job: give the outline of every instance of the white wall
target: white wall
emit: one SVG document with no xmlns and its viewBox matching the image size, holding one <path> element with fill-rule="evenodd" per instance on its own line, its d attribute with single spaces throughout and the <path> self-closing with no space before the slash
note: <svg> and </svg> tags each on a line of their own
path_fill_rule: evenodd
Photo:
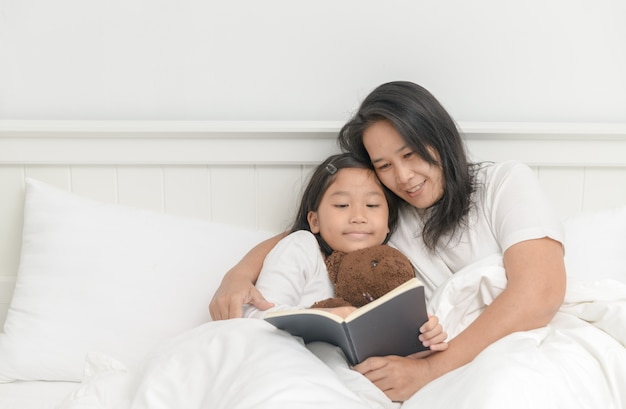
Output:
<svg viewBox="0 0 626 409">
<path fill-rule="evenodd" d="M 443 102 L 458 121 L 573 122 L 626 122 L 626 2 L 622 0 L 475 0 L 440 1 L 426 0 L 319 0 L 308 2 L 289 0 L 0 0 L 0 119 L 44 119 L 345 120 L 365 94 L 381 82 L 404 78 L 425 85 Z"/>
</svg>

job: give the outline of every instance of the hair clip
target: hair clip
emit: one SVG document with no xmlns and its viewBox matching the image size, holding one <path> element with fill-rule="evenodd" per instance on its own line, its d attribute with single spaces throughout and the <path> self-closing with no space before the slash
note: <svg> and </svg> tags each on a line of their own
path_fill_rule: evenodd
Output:
<svg viewBox="0 0 626 409">
<path fill-rule="evenodd" d="M 327 172 L 331 175 L 334 175 L 337 171 L 338 170 L 333 164 L 330 164 L 326 165 L 326 167 Z"/>
</svg>

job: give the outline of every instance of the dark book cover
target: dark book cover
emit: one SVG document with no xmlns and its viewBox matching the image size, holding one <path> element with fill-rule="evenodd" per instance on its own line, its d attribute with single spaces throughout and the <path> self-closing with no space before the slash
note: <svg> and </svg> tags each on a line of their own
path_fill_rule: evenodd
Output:
<svg viewBox="0 0 626 409">
<path fill-rule="evenodd" d="M 420 326 L 428 320 L 423 284 L 415 278 L 410 280 L 376 300 L 354 311 L 344 319 L 338 316 L 319 309 L 276 311 L 268 314 L 265 319 L 278 328 L 300 337 L 307 343 L 317 341 L 327 342 L 341 347 L 350 363 L 355 365 L 372 356 L 380 356 L 393 355 L 406 356 L 426 349 L 418 339 Z"/>
</svg>

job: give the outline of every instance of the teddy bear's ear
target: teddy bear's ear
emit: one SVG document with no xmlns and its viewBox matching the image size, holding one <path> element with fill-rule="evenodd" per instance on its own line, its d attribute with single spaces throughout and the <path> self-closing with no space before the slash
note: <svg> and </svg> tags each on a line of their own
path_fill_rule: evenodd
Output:
<svg viewBox="0 0 626 409">
<path fill-rule="evenodd" d="M 341 262 L 341 261 L 346 253 L 335 251 L 329 255 L 325 261 L 326 266 L 329 274 L 330 281 L 334 284 L 337 280 L 337 278 Z"/>
</svg>

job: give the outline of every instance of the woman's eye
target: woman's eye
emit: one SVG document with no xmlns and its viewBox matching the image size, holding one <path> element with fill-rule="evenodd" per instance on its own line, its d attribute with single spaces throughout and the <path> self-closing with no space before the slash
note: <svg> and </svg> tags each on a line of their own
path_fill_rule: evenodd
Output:
<svg viewBox="0 0 626 409">
<path fill-rule="evenodd" d="M 386 163 L 381 165 L 376 169 L 380 170 L 384 170 L 389 168 L 390 166 L 390 164 Z"/>
<path fill-rule="evenodd" d="M 410 158 L 415 154 L 413 153 L 415 152 L 411 151 L 406 153 L 402 156 L 406 159 Z"/>
</svg>

